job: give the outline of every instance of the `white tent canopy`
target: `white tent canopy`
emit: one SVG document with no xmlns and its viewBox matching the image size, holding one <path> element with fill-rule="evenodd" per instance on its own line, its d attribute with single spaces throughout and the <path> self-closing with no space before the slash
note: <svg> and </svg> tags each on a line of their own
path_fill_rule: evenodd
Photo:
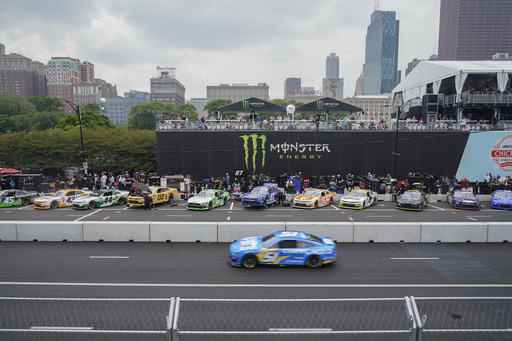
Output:
<svg viewBox="0 0 512 341">
<path fill-rule="evenodd" d="M 441 87 L 445 81 L 453 77 L 455 81 L 453 89 L 453 94 L 457 94 L 459 98 L 464 88 L 465 83 L 468 77 L 472 75 L 489 75 L 494 78 L 500 91 L 504 91 L 509 79 L 509 74 L 512 74 L 512 61 L 422 61 L 416 66 L 392 92 L 394 98 L 397 93 L 403 93 L 403 98 L 404 102 L 412 98 L 421 97 L 427 93 L 427 89 L 430 84 L 433 94 L 439 94 Z"/>
</svg>

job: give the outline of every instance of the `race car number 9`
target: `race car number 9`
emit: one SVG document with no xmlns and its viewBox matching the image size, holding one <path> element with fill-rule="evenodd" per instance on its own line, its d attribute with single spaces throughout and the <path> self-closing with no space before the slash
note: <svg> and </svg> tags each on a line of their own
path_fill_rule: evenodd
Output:
<svg viewBox="0 0 512 341">
<path fill-rule="evenodd" d="M 277 259 L 279 255 L 279 252 L 275 251 L 271 251 L 266 253 L 262 260 L 262 262 L 271 263 L 275 262 Z"/>
</svg>

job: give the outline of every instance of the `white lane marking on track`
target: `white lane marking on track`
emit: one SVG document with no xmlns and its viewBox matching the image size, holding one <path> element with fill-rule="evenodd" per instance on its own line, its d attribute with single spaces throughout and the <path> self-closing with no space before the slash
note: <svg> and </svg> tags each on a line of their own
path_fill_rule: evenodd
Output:
<svg viewBox="0 0 512 341">
<path fill-rule="evenodd" d="M 441 258 L 435 257 L 392 257 L 391 260 L 438 260 Z"/>
<path fill-rule="evenodd" d="M 338 211 L 340 209 L 334 205 L 329 205 L 332 207 L 336 210 Z"/>
<path fill-rule="evenodd" d="M 430 204 L 425 205 L 427 206 L 435 208 L 439 210 L 444 211 L 447 209 L 443 208 L 433 205 L 429 203 Z"/>
<path fill-rule="evenodd" d="M 95 210 L 89 214 L 88 214 L 77 219 L 74 221 L 78 221 L 82 219 L 90 216 L 103 210 L 101 209 L 97 209 L 99 210 Z"/>
<path fill-rule="evenodd" d="M 127 256 L 91 256 L 88 258 L 93 259 L 128 259 L 131 257 Z"/>
<path fill-rule="evenodd" d="M 238 287 L 243 288 L 323 288 L 512 288 L 512 284 L 316 284 L 228 284 L 209 284 L 187 283 L 182 284 L 172 283 L 96 283 L 48 282 L 0 282 L 0 285 L 16 285 L 39 286 L 83 286 L 90 287 L 94 286 L 103 287 L 193 287 L 206 288 L 210 287 L 225 288 L 234 288 Z"/>
<path fill-rule="evenodd" d="M 230 218 L 232 217 L 227 217 L 227 221 L 230 221 Z"/>
<path fill-rule="evenodd" d="M 234 203 L 235 202 L 231 202 L 230 209 L 231 211 L 233 209 Z"/>
</svg>

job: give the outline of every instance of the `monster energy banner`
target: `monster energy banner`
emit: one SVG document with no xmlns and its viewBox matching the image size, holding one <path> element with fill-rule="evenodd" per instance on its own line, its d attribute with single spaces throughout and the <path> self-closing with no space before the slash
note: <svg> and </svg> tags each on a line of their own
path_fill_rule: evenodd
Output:
<svg viewBox="0 0 512 341">
<path fill-rule="evenodd" d="M 448 134 L 440 132 L 400 132 L 398 141 L 394 132 L 284 131 L 263 131 L 157 131 L 157 164 L 159 174 L 182 174 L 191 175 L 195 180 L 232 173 L 236 170 L 246 170 L 248 174 L 262 174 L 274 176 L 297 172 L 308 173 L 312 175 L 363 174 L 370 172 L 383 175 L 393 173 L 395 148 L 399 154 L 396 165 L 397 175 L 413 172 L 430 173 L 449 176 L 455 175 L 469 134 Z"/>
<path fill-rule="evenodd" d="M 297 107 L 296 110 L 297 113 L 306 113 L 318 111 L 322 112 L 341 113 L 349 113 L 362 111 L 362 109 L 332 98 L 328 97 L 323 98 L 303 105 Z"/>
<path fill-rule="evenodd" d="M 270 102 L 265 101 L 254 97 L 241 101 L 219 108 L 218 111 L 222 113 L 242 113 L 246 112 L 267 113 L 282 113 L 286 112 L 286 108 L 283 107 Z"/>
</svg>

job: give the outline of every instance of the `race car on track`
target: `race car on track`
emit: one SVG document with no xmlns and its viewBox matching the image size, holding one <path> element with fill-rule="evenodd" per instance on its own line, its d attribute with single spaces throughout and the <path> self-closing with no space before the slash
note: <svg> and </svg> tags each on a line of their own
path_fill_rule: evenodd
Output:
<svg viewBox="0 0 512 341">
<path fill-rule="evenodd" d="M 267 208 L 268 206 L 273 204 L 276 202 L 278 193 L 280 192 L 276 183 L 264 183 L 263 186 L 258 186 L 252 189 L 252 191 L 242 196 L 241 204 L 245 207 L 249 207 L 258 206 Z"/>
<path fill-rule="evenodd" d="M 423 210 L 427 203 L 427 195 L 425 192 L 418 190 L 407 190 L 401 195 L 397 198 L 396 207 L 397 209 L 408 210 L 414 210 L 419 211 Z"/>
<path fill-rule="evenodd" d="M 293 207 L 298 208 L 316 208 L 324 206 L 331 205 L 333 202 L 335 195 L 335 193 L 328 190 L 323 189 L 307 188 L 302 195 L 297 196 L 293 200 Z"/>
<path fill-rule="evenodd" d="M 12 189 L 8 190 L 4 190 L 0 191 L 0 207 L 10 207 L 15 206 L 28 205 L 33 204 L 35 200 L 43 195 L 43 194 L 33 191 L 28 191 L 16 189 Z"/>
<path fill-rule="evenodd" d="M 178 190 L 174 188 L 170 188 L 161 186 L 148 186 L 140 182 L 135 182 L 132 187 L 136 190 L 128 196 L 127 203 L 128 207 L 145 207 L 145 200 L 144 195 L 148 195 L 150 202 L 150 206 L 157 204 L 168 203 L 172 203 L 174 199 L 178 196 Z"/>
<path fill-rule="evenodd" d="M 198 194 L 193 197 L 189 198 L 187 202 L 187 209 L 192 210 L 211 210 L 211 209 L 219 206 L 224 205 L 228 202 L 229 198 L 229 192 L 221 190 L 207 189 L 208 190 L 203 190 Z"/>
<path fill-rule="evenodd" d="M 447 199 L 448 204 L 454 208 L 461 209 L 476 210 L 480 210 L 481 206 L 481 203 L 479 199 L 475 197 L 475 196 L 472 192 L 468 190 L 458 189 L 453 189 L 448 192 Z"/>
<path fill-rule="evenodd" d="M 87 196 L 88 194 L 86 191 L 74 189 L 69 190 L 61 190 L 56 192 L 51 195 L 44 196 L 39 198 L 34 201 L 34 208 L 39 209 L 51 209 L 63 207 L 72 206 L 73 201 L 78 198 Z"/>
<path fill-rule="evenodd" d="M 84 197 L 80 197 L 74 200 L 73 199 L 72 208 L 77 209 L 91 209 L 116 205 L 122 205 L 127 203 L 127 199 L 130 191 L 121 191 L 113 189 L 109 189 L 107 190 L 100 190 L 92 192 L 89 196 Z"/>
<path fill-rule="evenodd" d="M 233 266 L 239 266 L 247 268 L 253 268 L 259 264 L 278 265 L 304 265 L 310 268 L 317 268 L 325 264 L 330 263 L 335 261 L 337 255 L 335 242 L 331 238 L 325 237 L 318 237 L 307 233 L 296 231 L 279 231 L 263 237 L 249 237 L 243 238 L 231 244 L 230 246 L 228 263 Z"/>
<path fill-rule="evenodd" d="M 359 209 L 363 209 L 372 205 L 376 204 L 377 200 L 377 193 L 373 191 L 364 189 L 355 189 L 350 192 L 342 196 L 340 200 L 339 207 L 342 208 Z"/>
<path fill-rule="evenodd" d="M 512 191 L 508 190 L 497 190 L 492 194 L 491 201 L 491 208 L 500 209 L 504 209 L 511 210 L 512 208 Z"/>
</svg>

